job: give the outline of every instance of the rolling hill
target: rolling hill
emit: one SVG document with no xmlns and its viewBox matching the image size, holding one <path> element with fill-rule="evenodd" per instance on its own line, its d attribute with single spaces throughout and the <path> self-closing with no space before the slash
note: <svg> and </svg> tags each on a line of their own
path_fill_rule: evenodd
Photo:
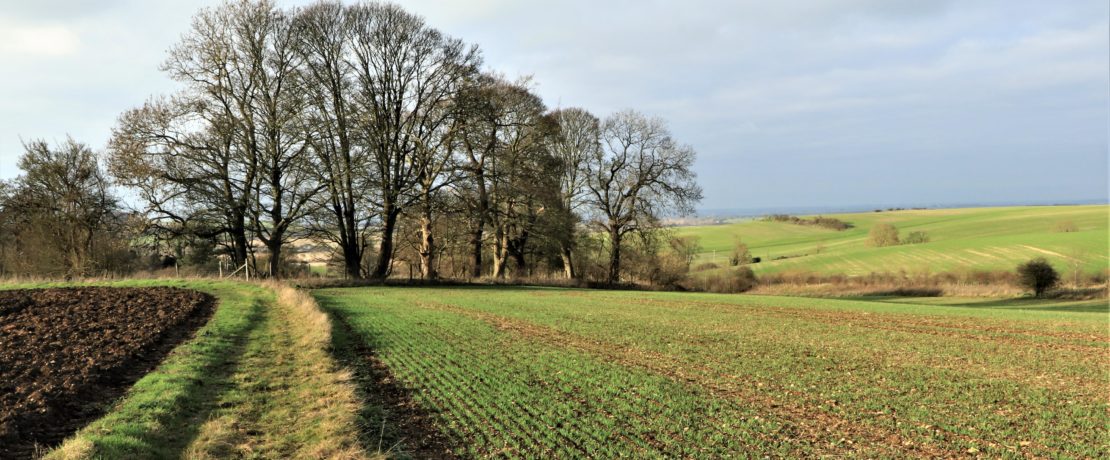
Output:
<svg viewBox="0 0 1110 460">
<path fill-rule="evenodd" d="M 740 238 L 762 262 L 751 266 L 758 273 L 778 273 L 791 271 L 833 274 L 861 275 L 870 273 L 904 271 L 910 273 L 979 270 L 1012 270 L 1018 263 L 1037 257 L 1044 257 L 1061 270 L 1069 270 L 1077 262 L 1089 273 L 1107 270 L 1110 265 L 1108 254 L 1110 205 L 1085 205 L 1081 206 L 1040 206 L 890 211 L 826 215 L 851 223 L 853 228 L 841 231 L 814 226 L 756 220 L 740 220 L 718 225 L 682 227 L 675 229 L 678 236 L 697 236 L 702 249 L 695 263 L 713 262 L 725 267 L 736 238 Z M 897 227 L 903 237 L 914 231 L 925 231 L 929 237 L 928 243 L 873 248 L 866 243 L 869 230 L 878 223 L 889 223 Z M 1064 222 L 1073 223 L 1076 231 L 1062 232 L 1055 227 Z"/>
</svg>

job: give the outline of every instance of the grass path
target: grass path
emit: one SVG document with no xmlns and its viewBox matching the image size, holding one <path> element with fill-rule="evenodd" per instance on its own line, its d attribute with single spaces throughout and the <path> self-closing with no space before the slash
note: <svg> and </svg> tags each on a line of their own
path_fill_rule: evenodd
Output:
<svg viewBox="0 0 1110 460">
<path fill-rule="evenodd" d="M 45 457 L 55 459 L 112 458 L 315 458 L 354 459 L 367 457 L 357 420 L 358 403 L 350 377 L 329 354 L 331 322 L 307 295 L 287 287 L 214 281 L 157 281 L 108 283 L 117 286 L 169 285 L 209 292 L 220 300 L 217 309 L 209 323 L 200 329 L 195 338 L 178 347 L 159 367 L 141 379 L 101 418 L 90 424 Z"/>
<path fill-rule="evenodd" d="M 1106 386 L 1110 373 L 1107 314 L 1052 311 L 1052 305 L 1030 305 L 1045 311 L 915 305 L 887 302 L 676 293 L 657 293 L 502 287 L 498 288 L 354 288 L 313 291 L 323 307 L 350 325 L 352 335 L 364 343 L 456 446 L 453 453 L 465 457 L 720 457 L 738 454 L 778 457 L 820 456 L 882 458 L 911 456 L 952 457 L 978 454 L 990 457 L 1098 457 L 1109 441 Z"/>
</svg>

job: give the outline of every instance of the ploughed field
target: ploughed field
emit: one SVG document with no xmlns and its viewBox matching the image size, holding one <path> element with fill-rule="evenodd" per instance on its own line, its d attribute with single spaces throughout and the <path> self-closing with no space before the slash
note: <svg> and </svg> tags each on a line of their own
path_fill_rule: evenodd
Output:
<svg viewBox="0 0 1110 460">
<path fill-rule="evenodd" d="M 362 415 L 395 451 L 438 457 L 445 451 L 464 457 L 698 457 L 751 456 L 956 457 L 1101 457 L 1110 443 L 1107 382 L 1110 377 L 1110 339 L 1106 313 L 910 305 L 883 302 L 705 294 L 627 292 L 537 288 L 370 288 L 317 289 L 313 295 L 335 317 L 338 352 L 362 361 L 360 373 L 369 407 Z"/>
<path fill-rule="evenodd" d="M 166 287 L 132 288 L 77 287 L 45 289 L 0 290 L 0 458 L 30 457 L 38 451 L 57 443 L 103 412 L 110 403 L 147 371 L 157 365 L 170 350 L 204 322 L 212 312 L 215 300 L 212 296 L 195 291 Z"/>
</svg>

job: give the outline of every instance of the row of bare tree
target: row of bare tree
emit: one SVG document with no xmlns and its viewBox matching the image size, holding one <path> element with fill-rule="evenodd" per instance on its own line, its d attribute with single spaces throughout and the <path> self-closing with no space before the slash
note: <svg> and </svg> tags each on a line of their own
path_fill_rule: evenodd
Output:
<svg viewBox="0 0 1110 460">
<path fill-rule="evenodd" d="M 579 108 L 548 110 L 527 79 L 513 81 L 484 70 L 478 48 L 446 35 L 394 4 L 321 1 L 304 8 L 282 9 L 264 0 L 234 2 L 201 11 L 161 68 L 182 86 L 175 94 L 157 97 L 121 115 L 108 146 L 107 167 L 117 182 L 129 189 L 149 224 L 146 234 L 164 241 L 207 241 L 222 248 L 237 266 L 251 260 L 254 240 L 266 246 L 270 275 L 283 276 L 282 261 L 291 242 L 305 238 L 329 242 L 350 278 L 389 277 L 398 253 L 399 227 L 413 233 L 421 277 L 437 279 L 444 251 L 466 247 L 468 276 L 496 276 L 551 260 L 566 277 L 576 277 L 576 245 L 586 235 L 605 235 L 608 260 L 605 282 L 621 281 L 621 248 L 629 234 L 652 232 L 666 214 L 689 212 L 702 195 L 691 169 L 696 153 L 689 147 L 675 142 L 663 121 L 628 110 L 600 119 Z"/>
</svg>

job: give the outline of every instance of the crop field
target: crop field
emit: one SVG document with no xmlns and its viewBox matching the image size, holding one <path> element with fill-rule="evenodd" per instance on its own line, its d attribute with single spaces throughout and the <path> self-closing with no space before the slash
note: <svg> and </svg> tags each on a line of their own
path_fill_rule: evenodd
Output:
<svg viewBox="0 0 1110 460">
<path fill-rule="evenodd" d="M 861 458 L 982 456 L 987 457 L 1102 457 L 1110 440 L 1106 385 L 1110 372 L 1110 339 L 1106 312 L 1058 311 L 1049 303 L 1026 309 L 913 305 L 897 302 L 811 299 L 761 296 L 601 291 L 543 288 L 367 288 L 326 288 L 312 293 L 337 321 L 336 343 L 341 353 L 361 355 L 377 375 L 370 379 L 389 383 L 404 401 L 363 396 L 377 407 L 362 414 L 394 452 L 450 452 L 461 457 L 728 457 L 852 456 Z M 441 434 L 441 441 L 419 434 L 429 427 Z"/>
<path fill-rule="evenodd" d="M 90 459 L 95 458 L 367 458 L 356 423 L 357 405 L 349 375 L 333 360 L 326 348 L 330 342 L 330 322 L 307 296 L 290 288 L 223 281 L 174 281 L 154 280 L 104 283 L 104 287 L 73 287 L 69 283 L 0 285 L 0 364 L 3 375 L 28 369 L 33 392 L 0 386 L 6 410 L 11 396 L 26 402 L 10 415 L 5 410 L 3 430 L 24 428 L 37 446 L 22 438 L 18 445 L 0 446 L 0 458 Z M 7 424 L 33 415 L 36 403 L 63 409 L 70 415 L 88 412 L 100 418 L 81 418 L 75 427 L 59 414 L 54 414 L 64 432 L 38 430 L 42 423 Z M 121 377 L 118 372 L 138 366 L 142 372 L 123 384 L 131 387 L 96 399 L 85 391 L 104 382 L 96 377 Z M 207 322 L 186 327 L 178 317 L 189 310 L 189 299 L 215 297 L 217 305 Z M 184 341 L 169 353 L 154 354 L 147 346 L 165 329 L 172 329 Z M 34 354 L 52 351 L 50 357 L 64 363 L 42 363 Z M 36 376 L 36 362 L 53 377 Z M 9 339 L 27 346 L 8 350 Z M 60 436 L 81 428 L 58 446 Z M 184 293 L 182 298 L 169 298 L 167 292 Z M 79 400 L 65 399 L 75 391 Z"/>
<path fill-rule="evenodd" d="M 854 228 L 840 231 L 781 222 L 768 222 L 748 220 L 720 225 L 677 228 L 678 235 L 699 237 L 702 249 L 697 262 L 712 262 L 725 266 L 736 237 L 749 245 L 753 255 L 764 259 L 751 267 L 758 273 L 797 271 L 832 274 L 863 275 L 874 272 L 905 272 L 909 273 L 976 270 L 1011 270 L 1019 263 L 1037 257 L 1044 257 L 1066 273 L 1077 260 L 1085 272 L 1098 272 L 1110 268 L 1110 205 L 915 210 L 827 215 L 853 224 Z M 925 231 L 931 240 L 927 243 L 884 247 L 867 246 L 867 233 L 876 223 L 889 223 L 896 226 L 904 238 L 911 231 Z M 1078 232 L 1060 232 L 1053 228 L 1063 222 L 1074 223 Z"/>
</svg>

